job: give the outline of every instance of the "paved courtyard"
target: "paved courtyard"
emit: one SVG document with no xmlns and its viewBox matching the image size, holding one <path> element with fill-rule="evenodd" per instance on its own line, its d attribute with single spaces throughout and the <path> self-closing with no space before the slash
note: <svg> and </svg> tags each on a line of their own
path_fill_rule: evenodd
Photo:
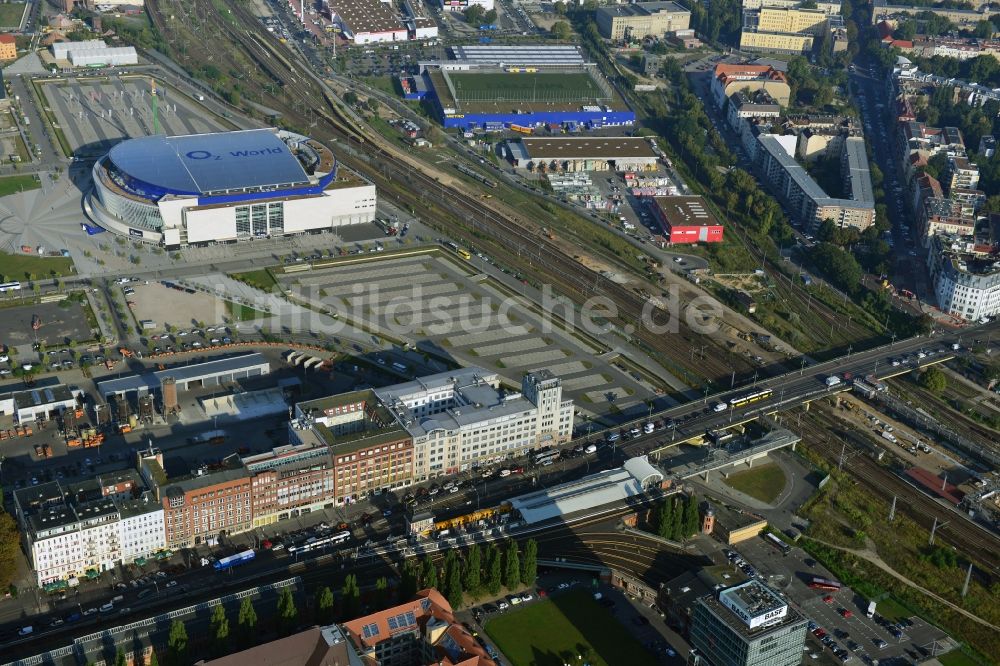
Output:
<svg viewBox="0 0 1000 666">
<path fill-rule="evenodd" d="M 340 314 L 345 320 L 363 322 L 368 327 L 383 331 L 395 338 L 433 346 L 467 365 L 476 365 L 498 372 L 516 382 L 525 372 L 545 368 L 562 378 L 566 392 L 586 411 L 606 412 L 612 403 L 621 408 L 654 396 L 619 369 L 596 357 L 598 352 L 584 340 L 561 331 L 554 325 L 546 327 L 539 315 L 531 309 L 523 298 L 509 295 L 487 277 L 468 273 L 466 267 L 443 255 L 428 254 L 409 257 L 364 260 L 354 264 L 317 271 L 288 274 L 281 278 L 283 287 L 294 290 L 302 299 Z"/>
</svg>

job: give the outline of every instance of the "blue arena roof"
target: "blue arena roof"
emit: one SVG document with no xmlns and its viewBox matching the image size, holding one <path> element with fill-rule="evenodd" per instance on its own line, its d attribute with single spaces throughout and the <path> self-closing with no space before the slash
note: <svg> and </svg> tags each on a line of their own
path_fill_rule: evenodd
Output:
<svg viewBox="0 0 1000 666">
<path fill-rule="evenodd" d="M 283 141 L 270 129 L 251 130 L 167 137 L 159 135 L 126 140 L 111 149 L 109 157 L 119 171 L 135 181 L 148 185 L 150 190 L 166 193 L 197 195 L 223 192 L 284 187 L 306 184 L 310 181 L 302 166 Z"/>
</svg>

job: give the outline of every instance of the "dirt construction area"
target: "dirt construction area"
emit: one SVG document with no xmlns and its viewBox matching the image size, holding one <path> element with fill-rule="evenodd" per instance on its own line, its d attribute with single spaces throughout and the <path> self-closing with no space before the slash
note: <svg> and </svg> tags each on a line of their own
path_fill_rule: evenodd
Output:
<svg viewBox="0 0 1000 666">
<path fill-rule="evenodd" d="M 66 301 L 11 307 L 0 310 L 0 344 L 11 346 L 31 345 L 38 342 L 50 347 L 65 345 L 71 340 L 78 342 L 94 339 L 94 333 L 90 326 L 85 308 L 90 307 L 73 301 Z M 38 329 L 33 331 L 32 322 L 37 317 Z"/>
<path fill-rule="evenodd" d="M 123 297 L 133 304 L 130 308 L 137 323 L 148 319 L 155 323 L 155 328 L 144 329 L 148 332 L 165 332 L 168 325 L 181 330 L 198 326 L 198 322 L 208 326 L 216 325 L 228 322 L 229 318 L 225 301 L 210 294 L 199 291 L 191 293 L 152 282 L 148 284 L 131 283 L 115 288 L 121 291 L 115 297 Z M 135 293 L 127 296 L 122 292 L 124 287 L 131 287 Z"/>
</svg>

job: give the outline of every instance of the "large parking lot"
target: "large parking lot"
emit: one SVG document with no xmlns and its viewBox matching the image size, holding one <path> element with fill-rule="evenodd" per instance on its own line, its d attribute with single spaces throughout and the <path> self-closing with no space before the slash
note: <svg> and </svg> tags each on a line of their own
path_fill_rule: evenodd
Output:
<svg viewBox="0 0 1000 666">
<path fill-rule="evenodd" d="M 582 339 L 545 325 L 521 298 L 512 297 L 483 275 L 472 274 L 468 267 L 444 255 L 430 254 L 383 260 L 379 259 L 308 273 L 294 273 L 282 278 L 283 287 L 294 288 L 323 307 L 402 339 L 432 343 L 443 352 L 460 359 L 463 364 L 482 366 L 518 382 L 525 372 L 546 368 L 563 380 L 564 392 L 583 409 L 604 412 L 613 404 L 630 403 L 650 396 L 648 390 L 622 371 L 597 357 L 598 351 Z"/>
<path fill-rule="evenodd" d="M 814 628 L 810 641 L 812 659 L 836 663 L 863 662 L 870 665 L 876 661 L 883 663 L 890 659 L 902 659 L 908 663 L 931 651 L 935 643 L 943 644 L 947 634 L 918 617 L 897 616 L 895 611 L 899 607 L 893 602 L 886 612 L 891 618 L 883 618 L 876 603 L 875 617 L 869 619 L 866 614 L 870 600 L 844 586 L 838 591 L 810 588 L 809 584 L 815 577 L 835 581 L 835 577 L 799 548 L 792 548 L 787 557 L 759 537 L 737 544 L 735 549 L 747 563 L 752 563 L 753 570 L 799 606 Z M 835 656 L 834 650 L 847 651 L 842 657 Z"/>
<path fill-rule="evenodd" d="M 231 124 L 213 115 L 195 100 L 157 80 L 155 97 L 158 116 L 154 121 L 151 81 L 148 77 L 104 75 L 97 77 L 76 77 L 43 82 L 40 85 L 49 107 L 73 155 L 98 156 L 123 139 L 162 133 L 173 135 L 202 133 L 234 129 Z"/>
</svg>

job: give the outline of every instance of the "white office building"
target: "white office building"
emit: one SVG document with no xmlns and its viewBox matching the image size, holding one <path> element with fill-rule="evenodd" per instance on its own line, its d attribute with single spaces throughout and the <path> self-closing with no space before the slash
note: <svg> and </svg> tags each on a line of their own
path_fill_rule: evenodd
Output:
<svg viewBox="0 0 1000 666">
<path fill-rule="evenodd" d="M 376 394 L 414 440 L 414 482 L 438 476 L 453 474 L 483 464 L 488 464 L 521 454 L 525 450 L 568 440 L 573 432 L 573 400 L 563 400 L 561 381 L 545 369 L 524 376 L 520 393 L 503 389 L 498 375 L 480 368 L 467 368 L 420 378 L 416 380 L 376 390 Z"/>
</svg>

